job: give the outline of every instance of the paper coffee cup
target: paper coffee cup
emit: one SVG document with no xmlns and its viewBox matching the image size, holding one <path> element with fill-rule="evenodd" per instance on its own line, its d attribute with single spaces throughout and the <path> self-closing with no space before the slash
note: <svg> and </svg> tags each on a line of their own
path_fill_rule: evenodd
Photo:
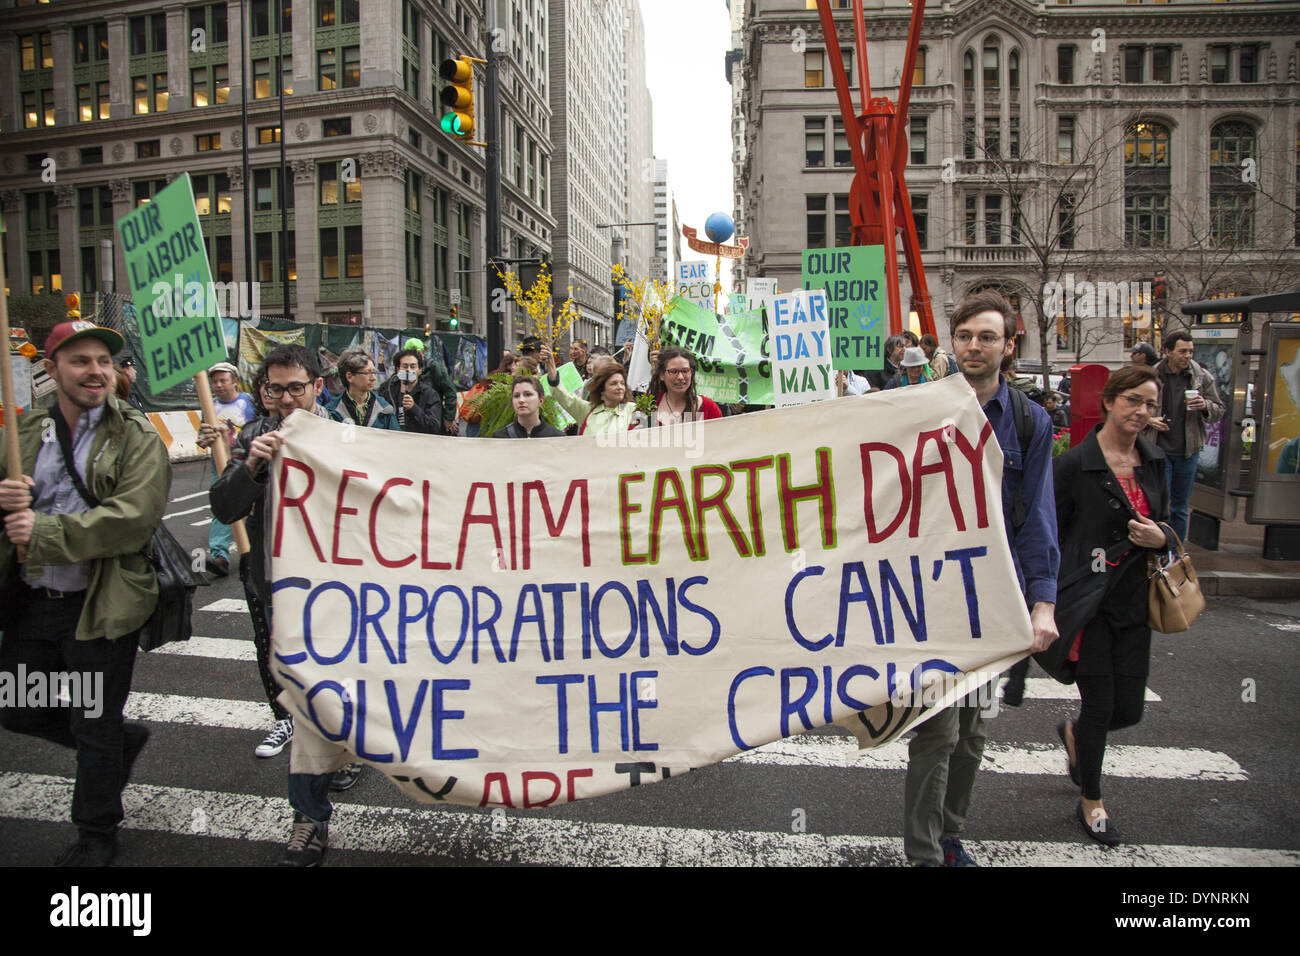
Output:
<svg viewBox="0 0 1300 956">
<path fill-rule="evenodd" d="M 1185 402 L 1189 402 L 1194 399 L 1199 397 L 1199 389 L 1189 389 L 1185 391 Z"/>
</svg>

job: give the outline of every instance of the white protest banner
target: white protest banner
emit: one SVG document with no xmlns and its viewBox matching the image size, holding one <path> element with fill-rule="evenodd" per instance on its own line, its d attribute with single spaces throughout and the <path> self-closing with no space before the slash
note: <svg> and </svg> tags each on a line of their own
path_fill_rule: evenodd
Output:
<svg viewBox="0 0 1300 956">
<path fill-rule="evenodd" d="M 714 304 L 714 282 L 712 265 L 709 261 L 686 261 L 677 263 L 675 285 L 677 294 L 707 310 L 712 311 Z"/>
<path fill-rule="evenodd" d="M 927 386 L 926 403 L 902 390 L 703 423 L 533 442 L 522 455 L 517 443 L 418 435 L 357 428 L 297 413 L 284 423 L 285 445 L 274 461 L 269 538 L 274 609 L 273 670 L 295 722 L 293 771 L 324 773 L 356 755 L 418 801 L 536 808 L 659 781 L 804 730 L 843 721 L 870 744 L 883 743 L 1024 655 L 1033 637 L 1005 538 L 1000 493 L 1001 451 L 971 389 L 960 376 Z"/>
<path fill-rule="evenodd" d="M 767 317 L 774 367 L 773 385 L 776 407 L 783 407 L 827 400 L 834 397 L 826 296 L 823 291 L 799 291 L 774 297 Z"/>
<path fill-rule="evenodd" d="M 771 311 L 771 299 L 778 294 L 778 282 L 777 278 L 753 277 L 746 277 L 746 296 L 751 308 L 761 303 L 770 317 Z"/>
</svg>

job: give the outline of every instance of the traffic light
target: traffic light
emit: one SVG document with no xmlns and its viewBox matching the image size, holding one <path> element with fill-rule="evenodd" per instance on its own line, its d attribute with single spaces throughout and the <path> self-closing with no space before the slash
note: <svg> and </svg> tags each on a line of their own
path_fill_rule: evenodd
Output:
<svg viewBox="0 0 1300 956">
<path fill-rule="evenodd" d="M 453 329 L 458 328 L 458 307 L 453 304 L 450 308 L 449 326 Z"/>
<path fill-rule="evenodd" d="M 440 125 L 443 131 L 458 138 L 469 140 L 473 135 L 475 127 L 473 86 L 473 58 L 464 56 L 444 61 L 440 67 L 440 76 L 449 83 L 441 89 L 440 100 L 447 110 L 441 118 Z"/>
<path fill-rule="evenodd" d="M 80 297 L 78 293 L 70 293 L 65 296 L 66 314 L 66 319 L 71 320 L 81 319 L 82 315 L 80 308 Z"/>
</svg>

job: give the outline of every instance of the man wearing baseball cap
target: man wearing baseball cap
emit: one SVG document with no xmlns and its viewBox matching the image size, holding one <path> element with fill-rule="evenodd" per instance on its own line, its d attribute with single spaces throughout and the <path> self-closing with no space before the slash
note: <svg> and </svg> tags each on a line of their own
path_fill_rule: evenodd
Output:
<svg viewBox="0 0 1300 956">
<path fill-rule="evenodd" d="M 157 605 L 156 575 L 146 552 L 167 500 L 171 471 L 164 444 L 144 415 L 111 395 L 115 378 L 112 357 L 124 344 L 119 333 L 84 320 L 58 324 L 46 340 L 44 369 L 58 387 L 53 402 L 27 411 L 17 421 L 23 478 L 0 480 L 0 596 L 0 673 L 10 682 L 21 672 L 30 686 L 33 674 L 81 674 L 79 690 L 70 701 L 19 694 L 17 702 L 0 708 L 0 727 L 76 749 L 77 767 L 70 814 L 80 837 L 57 861 L 60 866 L 107 866 L 117 851 L 117 829 L 124 816 L 121 795 L 150 731 L 142 725 L 123 723 L 123 709 L 130 687 L 139 631 Z M 6 466 L 4 446 L 0 442 L 0 474 Z"/>
<path fill-rule="evenodd" d="M 235 439 L 243 426 L 258 417 L 256 406 L 251 396 L 238 390 L 238 369 L 230 362 L 219 362 L 208 370 L 213 395 L 216 420 L 221 426 L 229 447 L 233 450 Z M 215 576 L 224 577 L 229 573 L 229 552 L 233 537 L 231 526 L 218 521 L 214 516 L 209 526 L 208 567 Z M 196 444 L 203 449 L 211 447 L 220 437 L 219 430 L 203 422 Z M 214 483 L 218 476 L 214 474 Z"/>
</svg>

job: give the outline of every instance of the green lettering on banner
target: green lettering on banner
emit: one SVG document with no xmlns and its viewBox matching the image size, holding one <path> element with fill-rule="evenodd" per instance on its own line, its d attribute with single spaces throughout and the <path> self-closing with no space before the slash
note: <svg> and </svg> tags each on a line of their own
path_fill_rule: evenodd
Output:
<svg viewBox="0 0 1300 956">
<path fill-rule="evenodd" d="M 149 388 L 155 395 L 227 358 L 224 336 L 189 175 L 185 173 L 150 201 L 116 222 L 120 236 L 134 304 L 139 318 L 139 329 Z M 189 283 L 198 283 L 203 291 L 198 297 L 181 293 Z M 170 291 L 158 296 L 153 290 L 157 283 L 165 283 Z"/>
<path fill-rule="evenodd" d="M 883 342 L 887 328 L 883 246 L 855 246 L 830 249 L 809 249 L 802 252 L 802 287 L 809 290 L 824 289 L 826 293 L 832 346 L 832 365 L 833 369 L 878 370 L 883 368 Z"/>
<path fill-rule="evenodd" d="M 761 308 L 719 316 L 679 295 L 670 302 L 664 316 L 662 331 L 664 343 L 684 348 L 696 355 L 699 365 L 696 381 L 697 392 L 720 403 L 771 405 L 774 399 L 767 339 L 763 327 Z"/>
</svg>

